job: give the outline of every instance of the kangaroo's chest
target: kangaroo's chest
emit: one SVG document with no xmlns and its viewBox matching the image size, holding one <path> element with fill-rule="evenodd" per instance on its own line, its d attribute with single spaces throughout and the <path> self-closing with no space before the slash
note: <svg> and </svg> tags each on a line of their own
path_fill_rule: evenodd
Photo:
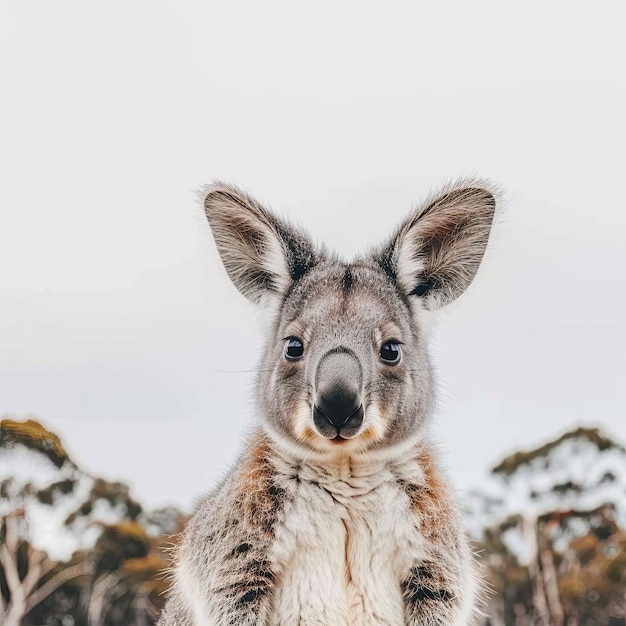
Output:
<svg viewBox="0 0 626 626">
<path fill-rule="evenodd" d="M 273 556 L 280 572 L 280 585 L 275 596 L 273 625 L 312 624 L 340 626 L 377 625 L 399 626 L 405 623 L 400 582 L 415 560 L 423 555 L 422 538 L 416 528 L 408 500 L 394 480 L 377 481 L 360 480 L 334 483 L 302 482 L 287 505 L 284 520 L 277 529 Z"/>
</svg>

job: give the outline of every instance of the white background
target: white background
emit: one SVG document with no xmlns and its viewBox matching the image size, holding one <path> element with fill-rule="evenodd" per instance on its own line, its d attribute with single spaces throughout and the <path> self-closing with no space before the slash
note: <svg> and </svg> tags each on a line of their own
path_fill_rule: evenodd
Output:
<svg viewBox="0 0 626 626">
<path fill-rule="evenodd" d="M 523 3 L 209 2 L 81 2 L 3 2 L 0 14 L 0 413 L 34 414 L 61 436 L 73 459 L 90 471 L 131 482 L 135 495 L 151 506 L 173 502 L 188 508 L 232 463 L 253 412 L 251 391 L 261 343 L 254 311 L 227 281 L 194 192 L 215 178 L 243 185 L 277 211 L 305 225 L 316 238 L 349 255 L 383 238 L 419 199 L 445 181 L 472 173 L 495 180 L 505 189 L 507 203 L 476 283 L 443 316 L 433 337 L 433 353 L 440 376 L 441 406 L 434 425 L 455 482 L 462 487 L 479 484 L 486 468 L 506 452 L 540 442 L 578 424 L 597 425 L 626 442 L 626 208 L 624 183 L 626 130 L 625 43 L 620 3 L 527 2 Z"/>
</svg>

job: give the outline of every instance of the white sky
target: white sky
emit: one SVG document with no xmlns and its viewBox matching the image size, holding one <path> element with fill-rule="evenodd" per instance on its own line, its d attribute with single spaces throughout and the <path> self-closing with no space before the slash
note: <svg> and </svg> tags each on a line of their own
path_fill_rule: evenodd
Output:
<svg viewBox="0 0 626 626">
<path fill-rule="evenodd" d="M 33 413 L 62 436 L 74 459 L 90 471 L 130 481 L 138 497 L 151 506 L 172 502 L 187 507 L 232 463 L 253 409 L 251 389 L 261 341 L 251 308 L 226 279 L 193 191 L 215 178 L 242 184 L 279 212 L 300 221 L 318 239 L 350 254 L 380 240 L 430 188 L 461 175 L 476 174 L 496 180 L 506 189 L 508 206 L 475 285 L 445 315 L 433 338 L 433 352 L 440 374 L 442 401 L 435 428 L 455 480 L 462 488 L 478 483 L 485 468 L 503 453 L 544 440 L 577 423 L 599 425 L 626 441 L 626 207 L 624 188 L 626 129 L 625 47 L 620 3 L 588 5 L 568 2 L 484 3 L 247 2 L 1 2 L 0 15 L 0 413 Z"/>
</svg>

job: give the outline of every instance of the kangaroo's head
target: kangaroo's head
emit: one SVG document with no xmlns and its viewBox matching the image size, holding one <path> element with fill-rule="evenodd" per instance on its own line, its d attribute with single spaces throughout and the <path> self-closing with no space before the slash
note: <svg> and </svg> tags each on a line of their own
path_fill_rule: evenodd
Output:
<svg viewBox="0 0 626 626">
<path fill-rule="evenodd" d="M 424 323 L 425 312 L 444 306 L 462 294 L 474 278 L 486 248 L 495 208 L 494 196 L 481 183 L 450 187 L 417 208 L 391 237 L 378 248 L 348 264 L 314 245 L 307 234 L 274 215 L 241 190 L 222 183 L 207 188 L 204 205 L 225 269 L 238 290 L 251 301 L 274 308 L 275 315 L 258 380 L 258 399 L 269 433 L 298 453 L 339 455 L 378 450 L 382 452 L 415 439 L 433 408 L 433 380 L 427 350 Z"/>
</svg>

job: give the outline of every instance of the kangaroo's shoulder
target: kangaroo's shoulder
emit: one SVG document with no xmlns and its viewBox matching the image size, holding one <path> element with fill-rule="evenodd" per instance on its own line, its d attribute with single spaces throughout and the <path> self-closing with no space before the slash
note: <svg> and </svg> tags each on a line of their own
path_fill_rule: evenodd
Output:
<svg viewBox="0 0 626 626">
<path fill-rule="evenodd" d="M 412 512 L 418 520 L 419 530 L 424 537 L 428 538 L 441 533 L 445 528 L 458 532 L 458 527 L 460 523 L 459 504 L 458 499 L 439 463 L 440 454 L 437 446 L 430 441 L 425 439 L 419 442 L 410 452 L 405 460 L 394 467 L 394 472 L 398 487 L 408 498 Z"/>
<path fill-rule="evenodd" d="M 244 449 L 238 461 L 217 487 L 200 501 L 190 523 L 190 532 L 196 532 L 205 519 L 212 523 L 222 517 L 235 518 L 240 525 L 252 524 L 259 528 L 265 527 L 269 534 L 277 510 L 280 509 L 284 494 L 284 490 L 277 481 L 274 461 L 276 454 L 271 440 L 260 428 L 252 434 L 245 443 Z"/>
</svg>

